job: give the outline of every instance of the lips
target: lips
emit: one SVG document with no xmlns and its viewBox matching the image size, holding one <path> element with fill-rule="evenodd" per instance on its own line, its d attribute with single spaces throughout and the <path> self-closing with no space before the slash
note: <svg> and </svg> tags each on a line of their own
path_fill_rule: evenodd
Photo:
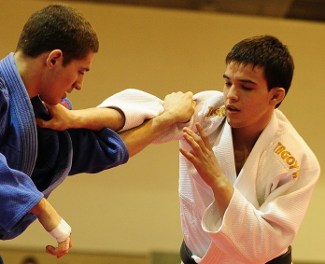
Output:
<svg viewBox="0 0 325 264">
<path fill-rule="evenodd" d="M 240 110 L 234 106 L 232 105 L 227 105 L 226 108 L 227 111 L 232 112 L 239 112 Z"/>
</svg>

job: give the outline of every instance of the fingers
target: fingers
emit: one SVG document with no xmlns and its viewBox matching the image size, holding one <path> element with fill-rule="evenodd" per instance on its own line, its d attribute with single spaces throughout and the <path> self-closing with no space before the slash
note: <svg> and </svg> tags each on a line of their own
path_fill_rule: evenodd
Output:
<svg viewBox="0 0 325 264">
<path fill-rule="evenodd" d="M 165 99 L 168 97 L 175 96 L 184 97 L 188 97 L 192 98 L 193 97 L 193 93 L 191 91 L 183 92 L 179 91 L 177 92 L 173 92 L 169 94 L 168 93 L 165 97 Z"/>
<path fill-rule="evenodd" d="M 53 118 L 48 121 L 42 119 L 36 118 L 36 122 L 38 126 L 42 128 L 46 128 L 60 131 L 63 130 L 65 129 L 61 127 L 59 122 L 58 122 L 54 119 Z"/>
<path fill-rule="evenodd" d="M 198 123 L 196 124 L 195 125 L 197 130 L 197 134 L 191 129 L 187 127 L 186 126 L 183 130 L 183 136 L 184 138 L 191 148 L 191 150 L 187 150 L 180 148 L 180 153 L 186 158 L 194 164 L 195 163 L 199 162 L 200 159 L 202 161 L 201 162 L 208 157 L 210 157 L 213 153 L 211 145 L 208 138 L 205 134 L 200 124 Z"/>
<path fill-rule="evenodd" d="M 58 258 L 60 258 L 67 254 L 72 246 L 71 239 L 71 237 L 68 237 L 65 241 L 58 243 L 58 247 L 56 247 L 49 245 L 46 246 L 46 252 Z"/>
<path fill-rule="evenodd" d="M 185 127 L 183 130 L 183 136 L 184 138 L 191 148 L 191 150 L 186 150 L 182 148 L 179 149 L 180 153 L 187 159 L 191 162 L 194 163 L 196 162 L 196 159 L 198 159 L 202 156 L 203 152 L 204 147 L 205 149 L 204 142 L 201 138 L 199 134 L 198 136 L 192 129 Z"/>
<path fill-rule="evenodd" d="M 46 249 L 47 252 L 59 258 L 67 254 L 72 245 L 71 240 L 71 228 L 67 222 L 62 218 L 55 228 L 48 232 L 57 240 L 58 244 L 58 247 L 54 247 L 50 245 L 47 246 Z"/>
<path fill-rule="evenodd" d="M 68 121 L 67 114 L 71 112 L 70 110 L 66 109 L 63 105 L 59 104 L 55 105 L 47 105 L 48 110 L 51 116 L 51 119 L 47 120 L 36 118 L 36 122 L 39 127 L 62 131 L 68 128 L 67 127 Z"/>
<path fill-rule="evenodd" d="M 36 117 L 36 122 L 39 127 L 44 127 L 44 125 L 45 121 L 43 119 L 37 118 Z"/>
<path fill-rule="evenodd" d="M 183 92 L 177 91 L 179 92 L 173 92 L 169 94 L 166 95 L 164 99 L 164 104 L 169 104 L 167 103 L 175 104 L 173 103 L 179 104 L 183 102 L 186 102 L 193 101 L 193 93 L 191 92 Z M 192 103 L 192 106 L 195 107 L 195 104 Z"/>
<path fill-rule="evenodd" d="M 197 102 L 198 101 L 194 100 L 192 102 L 192 108 L 195 109 Z"/>
<path fill-rule="evenodd" d="M 208 139 L 208 138 L 203 131 L 202 126 L 198 123 L 195 124 L 197 131 L 197 133 L 196 133 L 191 129 L 187 127 L 186 126 L 183 130 L 183 135 L 186 140 L 191 146 L 192 147 L 196 148 L 195 144 L 196 145 L 197 144 L 202 148 L 210 148 L 210 143 Z"/>
<path fill-rule="evenodd" d="M 192 152 L 198 154 L 203 147 L 204 147 L 204 143 L 199 135 L 198 135 L 192 130 L 188 128 L 184 128 L 183 131 L 183 136 L 186 141 L 190 146 L 192 148 Z"/>
<path fill-rule="evenodd" d="M 204 143 L 204 144 L 207 148 L 211 148 L 211 146 L 208 138 L 203 131 L 203 130 L 202 126 L 198 123 L 195 124 L 195 125 L 198 132 L 200 136 Z"/>
</svg>

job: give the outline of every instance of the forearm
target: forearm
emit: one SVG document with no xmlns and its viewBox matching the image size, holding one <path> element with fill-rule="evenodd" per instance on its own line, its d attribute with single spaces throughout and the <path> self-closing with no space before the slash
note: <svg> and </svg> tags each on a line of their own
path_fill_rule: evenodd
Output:
<svg viewBox="0 0 325 264">
<path fill-rule="evenodd" d="M 152 143 L 155 139 L 164 133 L 167 133 L 169 128 L 176 122 L 172 118 L 172 116 L 168 113 L 164 113 L 161 115 L 156 117 L 145 122 L 141 125 L 135 128 L 120 133 L 120 135 L 127 147 L 129 152 L 130 157 L 133 156 L 142 150 L 147 146 Z"/>
<path fill-rule="evenodd" d="M 34 206 L 31 210 L 30 212 L 35 215 L 36 215 L 39 221 L 42 225 L 48 232 L 54 229 L 59 223 L 61 219 L 60 215 L 59 215 L 50 203 L 44 198 L 42 198 L 39 203 Z"/>
<path fill-rule="evenodd" d="M 52 106 L 48 104 L 48 109 L 52 118 L 48 121 L 37 119 L 37 123 L 40 127 L 63 131 L 61 130 L 83 128 L 93 130 L 100 130 L 104 128 L 110 128 L 116 131 L 131 129 L 138 126 L 148 119 L 156 117 L 160 114 L 164 116 L 162 124 L 159 122 L 158 128 L 162 125 L 164 128 L 167 122 L 180 123 L 189 121 L 194 112 L 195 104 L 193 100 L 193 95 L 190 91 L 185 93 L 181 92 L 172 93 L 166 96 L 164 102 L 157 98 L 151 95 L 146 97 L 147 93 L 139 93 L 145 97 L 130 96 L 118 94 L 119 99 L 110 101 L 105 100 L 103 104 L 96 108 L 91 108 L 80 110 L 69 110 L 60 104 Z M 154 125 L 152 132 L 155 132 L 157 123 L 155 121 L 149 124 Z M 154 136 L 148 133 L 149 139 Z M 125 103 L 123 99 L 128 99 Z"/>
<path fill-rule="evenodd" d="M 48 106 L 52 118 L 48 121 L 40 119 L 37 119 L 37 123 L 40 127 L 53 129 L 60 131 L 70 129 L 77 129 L 81 128 L 93 130 L 98 131 L 104 128 L 108 128 L 112 129 L 116 131 L 120 130 L 124 125 L 125 119 L 124 115 L 120 110 L 112 108 L 91 108 L 79 110 L 69 110 L 61 105 L 56 105 L 54 106 Z"/>
<path fill-rule="evenodd" d="M 49 234 L 55 238 L 58 244 L 57 247 L 49 245 L 46 246 L 46 251 L 50 254 L 59 258 L 67 254 L 69 250 L 72 246 L 71 239 L 71 228 L 62 218 L 45 198 L 42 198 L 39 203 L 32 208 L 30 212 L 36 215 L 40 223 L 41 223 L 45 230 L 49 232 Z"/>
<path fill-rule="evenodd" d="M 221 215 L 225 215 L 224 214 L 229 205 L 233 195 L 234 191 L 234 189 L 224 175 L 223 179 L 216 179 L 216 181 L 212 184 L 209 186 L 211 187 L 214 194 L 215 199 L 215 203 Z"/>
<path fill-rule="evenodd" d="M 93 130 L 100 130 L 104 128 L 109 128 L 116 131 L 120 130 L 123 127 L 125 120 L 124 116 L 122 112 L 116 109 L 110 108 L 87 108 L 89 109 L 78 110 L 74 110 L 74 119 L 72 124 L 72 128 L 83 128 Z"/>
</svg>

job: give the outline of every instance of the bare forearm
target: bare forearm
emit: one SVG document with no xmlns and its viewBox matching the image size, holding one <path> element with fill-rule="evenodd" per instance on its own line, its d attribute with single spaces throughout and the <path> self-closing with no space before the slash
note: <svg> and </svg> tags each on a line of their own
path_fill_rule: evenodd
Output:
<svg viewBox="0 0 325 264">
<path fill-rule="evenodd" d="M 36 215 L 39 221 L 46 230 L 46 231 L 50 231 L 55 228 L 58 224 L 60 222 L 61 218 L 60 216 L 49 202 L 44 198 L 42 198 L 39 203 L 32 208 L 31 211 L 32 214 Z"/>
<path fill-rule="evenodd" d="M 83 128 L 93 130 L 100 130 L 104 128 L 110 128 L 116 131 L 120 130 L 123 126 L 125 121 L 124 120 L 124 115 L 119 111 L 115 109 L 109 108 L 89 108 L 82 110 L 74 110 L 74 118 L 73 124 L 74 128 Z"/>
<path fill-rule="evenodd" d="M 211 187 L 213 191 L 215 199 L 215 202 L 217 206 L 220 213 L 221 214 L 223 215 L 228 207 L 232 198 L 234 190 L 227 179 L 222 179 L 224 180 L 219 180 L 214 184 Z"/>
<path fill-rule="evenodd" d="M 124 125 L 125 120 L 124 115 L 121 111 L 113 108 L 91 108 L 79 110 L 69 110 L 59 104 L 54 106 L 47 106 L 51 114 L 52 118 L 48 121 L 40 119 L 37 120 L 38 125 L 44 128 L 48 128 L 61 131 L 68 129 L 72 129 L 83 128 L 97 131 L 106 128 L 110 128 L 116 131 L 120 130 Z"/>
<path fill-rule="evenodd" d="M 69 250 L 72 246 L 71 239 L 71 228 L 62 218 L 56 211 L 50 203 L 43 197 L 30 211 L 32 214 L 36 215 L 39 221 L 47 232 L 57 240 L 58 246 L 46 245 L 46 251 L 50 254 L 59 258 L 67 254 Z"/>
<path fill-rule="evenodd" d="M 167 114 L 163 114 L 160 116 L 158 116 L 145 122 L 140 126 L 124 132 L 120 133 L 120 135 L 127 147 L 129 152 L 130 157 L 133 156 L 142 150 L 158 137 L 162 134 L 167 132 L 167 130 L 176 122 Z"/>
</svg>

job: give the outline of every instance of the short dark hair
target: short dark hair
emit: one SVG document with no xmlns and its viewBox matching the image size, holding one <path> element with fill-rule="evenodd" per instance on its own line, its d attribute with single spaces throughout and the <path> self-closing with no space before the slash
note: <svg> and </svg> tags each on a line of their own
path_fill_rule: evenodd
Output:
<svg viewBox="0 0 325 264">
<path fill-rule="evenodd" d="M 230 52 L 226 55 L 226 65 L 234 61 L 246 65 L 251 64 L 253 67 L 258 66 L 263 67 L 265 76 L 269 90 L 276 87 L 281 87 L 285 89 L 286 93 L 288 93 L 291 83 L 293 77 L 294 67 L 293 59 L 289 52 L 287 47 L 279 41 L 276 37 L 268 35 L 262 35 L 249 38 L 243 40 L 234 45 Z"/>
<path fill-rule="evenodd" d="M 99 46 L 99 42 L 97 36 L 90 23 L 79 13 L 73 8 L 63 5 L 50 5 L 40 10 L 35 12 L 28 20 L 24 26 L 19 39 L 16 50 L 21 50 L 26 55 L 34 58 L 43 53 L 49 51 L 56 49 L 62 50 L 64 58 L 63 64 L 67 64 L 72 60 L 85 58 L 89 52 L 98 52 Z"/>
</svg>

